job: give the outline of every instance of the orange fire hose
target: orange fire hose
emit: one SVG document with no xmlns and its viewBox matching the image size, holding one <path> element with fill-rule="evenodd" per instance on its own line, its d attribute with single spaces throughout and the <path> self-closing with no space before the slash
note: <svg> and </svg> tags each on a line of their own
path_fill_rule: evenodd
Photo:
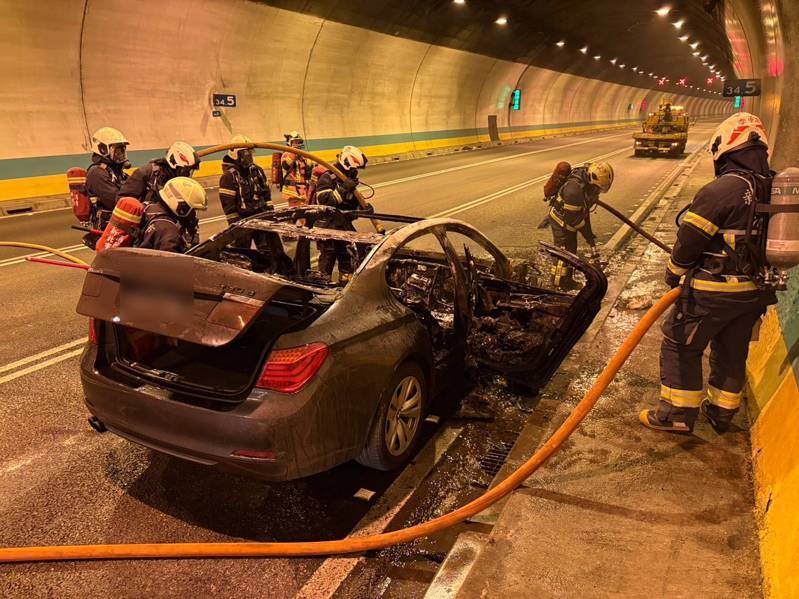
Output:
<svg viewBox="0 0 799 599">
<path fill-rule="evenodd" d="M 69 254 L 61 250 L 42 245 L 25 242 L 9 241 L 0 241 L 0 247 L 14 247 L 38 250 L 44 252 L 48 252 L 76 264 L 84 266 L 88 266 L 88 263 L 75 256 Z"/>
<path fill-rule="evenodd" d="M 314 556 L 357 553 L 379 549 L 427 536 L 457 524 L 487 508 L 511 492 L 542 466 L 564 443 L 594 406 L 614 377 L 651 326 L 680 295 L 681 289 L 677 288 L 668 292 L 652 306 L 631 332 L 586 394 L 563 423 L 529 460 L 496 486 L 475 500 L 449 513 L 429 521 L 403 529 L 366 537 L 353 537 L 332 541 L 272 543 L 253 542 L 205 543 L 112 544 L 98 545 L 49 546 L 0 549 L 0 563 L 19 562 L 159 558 L 237 558 Z"/>
<path fill-rule="evenodd" d="M 283 145 L 264 142 L 253 142 L 251 143 L 232 143 L 209 147 L 203 150 L 197 152 L 198 156 L 203 157 L 215 153 L 235 149 L 252 149 L 256 148 L 269 149 L 276 151 L 293 153 L 304 157 L 323 166 L 335 174 L 342 182 L 348 179 L 340 170 L 330 163 L 311 153 L 297 148 Z M 356 189 L 354 193 L 361 208 L 366 209 L 367 204 L 361 193 Z M 370 219 L 373 226 L 378 233 L 385 233 L 384 227 L 376 220 Z"/>
</svg>

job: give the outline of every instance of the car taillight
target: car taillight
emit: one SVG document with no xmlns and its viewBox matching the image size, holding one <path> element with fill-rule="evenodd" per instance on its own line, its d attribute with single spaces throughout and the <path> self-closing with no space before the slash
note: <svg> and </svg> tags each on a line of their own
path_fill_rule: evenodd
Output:
<svg viewBox="0 0 799 599">
<path fill-rule="evenodd" d="M 300 390 L 312 379 L 324 362 L 329 352 L 328 346 L 323 343 L 314 343 L 285 349 L 272 350 L 256 385 L 257 388 L 271 390 L 286 393 L 294 393 Z"/>
<path fill-rule="evenodd" d="M 88 342 L 96 345 L 98 342 L 96 328 L 96 323 L 94 317 L 89 317 L 88 332 Z"/>
</svg>

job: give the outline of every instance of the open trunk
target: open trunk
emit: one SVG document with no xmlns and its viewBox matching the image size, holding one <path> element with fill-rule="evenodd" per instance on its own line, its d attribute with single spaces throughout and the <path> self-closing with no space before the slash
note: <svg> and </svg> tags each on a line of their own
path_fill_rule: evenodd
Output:
<svg viewBox="0 0 799 599">
<path fill-rule="evenodd" d="M 324 304 L 311 303 L 315 296 L 312 290 L 275 277 L 245 271 L 230 265 L 184 255 L 129 249 L 114 249 L 99 254 L 87 275 L 77 309 L 79 313 L 103 322 L 103 360 L 108 367 L 123 374 L 145 379 L 179 392 L 224 401 L 238 401 L 244 398 L 255 382 L 266 356 L 277 338 L 289 331 L 304 327 L 324 310 Z"/>
</svg>

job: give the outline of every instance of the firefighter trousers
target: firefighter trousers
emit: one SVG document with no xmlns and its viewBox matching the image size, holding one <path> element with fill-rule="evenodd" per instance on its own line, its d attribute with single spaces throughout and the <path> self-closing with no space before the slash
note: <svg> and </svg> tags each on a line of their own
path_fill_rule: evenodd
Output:
<svg viewBox="0 0 799 599">
<path fill-rule="evenodd" d="M 354 272 L 353 261 L 354 248 L 351 249 L 351 244 L 341 240 L 318 240 L 317 246 L 320 253 L 318 263 L 319 271 L 330 277 L 332 275 L 335 264 L 338 262 L 338 269 L 340 274 L 345 275 L 350 275 Z"/>
<path fill-rule="evenodd" d="M 685 422 L 692 427 L 698 414 L 700 404 L 705 397 L 714 408 L 734 412 L 740 406 L 745 379 L 748 352 L 753 330 L 769 303 L 760 291 L 730 292 L 708 292 L 691 289 L 678 300 L 662 325 L 663 338 L 660 352 L 661 394 L 657 415 L 658 419 Z M 709 364 L 710 368 L 707 391 L 703 393 L 703 353 L 709 344 L 710 348 Z"/>
<path fill-rule="evenodd" d="M 578 245 L 578 238 L 577 231 L 571 231 L 563 227 L 550 217 L 550 225 L 552 232 L 554 245 L 576 254 Z M 554 288 L 569 288 L 576 285 L 573 276 L 572 267 L 568 266 L 563 260 L 555 259 L 551 271 L 551 283 Z"/>
</svg>

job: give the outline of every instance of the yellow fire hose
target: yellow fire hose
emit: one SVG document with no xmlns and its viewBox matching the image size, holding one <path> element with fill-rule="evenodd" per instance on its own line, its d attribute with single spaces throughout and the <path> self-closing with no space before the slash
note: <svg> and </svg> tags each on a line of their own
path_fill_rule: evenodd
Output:
<svg viewBox="0 0 799 599">
<path fill-rule="evenodd" d="M 576 429 L 598 400 L 644 335 L 669 306 L 676 301 L 682 291 L 679 287 L 668 292 L 652 306 L 631 332 L 586 394 L 563 423 L 532 457 L 504 480 L 475 500 L 449 513 L 429 521 L 403 529 L 366 537 L 351 537 L 333 541 L 270 543 L 253 542 L 124 544 L 49 546 L 0 549 L 0 563 L 81 560 L 170 558 L 240 558 L 316 556 L 358 553 L 383 548 L 433 534 L 461 522 L 485 509 L 511 492 L 542 466 L 562 445 Z"/>
<path fill-rule="evenodd" d="M 277 144 L 262 142 L 254 142 L 252 143 L 231 143 L 210 147 L 197 152 L 198 156 L 202 157 L 219 152 L 235 149 L 253 149 L 257 148 L 266 149 L 282 152 L 290 152 L 304 157 L 314 162 L 323 166 L 335 174 L 342 182 L 348 179 L 340 170 L 330 163 L 311 153 L 298 148 Z M 356 189 L 354 193 L 361 208 L 366 209 L 367 204 L 360 192 Z M 378 233 L 385 233 L 384 227 L 376 220 L 370 219 L 373 226 Z"/>
<path fill-rule="evenodd" d="M 0 241 L 0 247 L 15 247 L 39 250 L 39 251 L 51 253 L 76 264 L 83 266 L 89 266 L 88 263 L 78 258 L 60 250 L 42 245 L 24 242 Z"/>
</svg>

